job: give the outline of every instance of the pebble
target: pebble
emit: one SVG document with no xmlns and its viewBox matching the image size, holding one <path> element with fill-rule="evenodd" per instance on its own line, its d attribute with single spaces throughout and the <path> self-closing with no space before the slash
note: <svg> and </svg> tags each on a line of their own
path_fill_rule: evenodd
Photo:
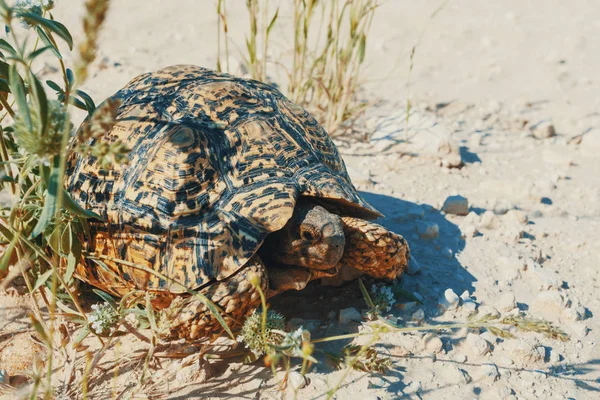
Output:
<svg viewBox="0 0 600 400">
<path fill-rule="evenodd" d="M 574 323 L 569 326 L 570 329 L 569 329 L 573 337 L 577 339 L 581 339 L 588 335 L 589 329 L 586 324 L 582 323 Z"/>
<path fill-rule="evenodd" d="M 454 290 L 450 288 L 445 291 L 443 296 L 439 299 L 438 306 L 444 310 L 453 310 L 457 309 L 460 303 L 460 299 L 458 295 L 453 291 Z"/>
<path fill-rule="evenodd" d="M 289 373 L 288 378 L 288 384 L 289 382 L 291 388 L 295 390 L 297 390 L 301 389 L 305 387 L 309 384 L 309 380 L 307 377 L 296 371 L 293 371 Z"/>
<path fill-rule="evenodd" d="M 204 382 L 207 378 L 207 372 L 206 368 L 200 366 L 199 362 L 195 362 L 187 367 L 179 368 L 176 374 L 176 380 L 182 383 L 192 383 L 190 382 L 199 383 Z"/>
<path fill-rule="evenodd" d="M 471 382 L 472 380 L 471 376 L 464 370 L 455 365 L 451 365 L 446 372 L 446 376 L 444 377 L 447 381 L 448 384 L 453 385 L 458 385 L 467 384 Z"/>
<path fill-rule="evenodd" d="M 413 301 L 414 302 L 400 303 L 396 303 L 395 307 L 403 311 L 408 312 L 413 312 L 417 307 L 418 303 Z"/>
<path fill-rule="evenodd" d="M 479 232 L 475 226 L 470 224 L 465 224 L 461 226 L 460 225 L 461 237 L 462 238 L 470 238 L 478 236 Z"/>
<path fill-rule="evenodd" d="M 469 352 L 472 356 L 482 356 L 491 352 L 491 348 L 490 343 L 479 335 L 474 333 L 468 333 L 464 343 L 466 347 L 465 350 Z"/>
<path fill-rule="evenodd" d="M 512 310 L 517 307 L 516 300 L 515 296 L 511 293 L 506 293 L 502 295 L 497 304 L 499 310 L 505 312 L 511 311 Z"/>
<path fill-rule="evenodd" d="M 447 247 L 445 247 L 440 251 L 442 256 L 447 259 L 453 259 L 454 257 L 453 251 L 449 248 Z"/>
<path fill-rule="evenodd" d="M 568 300 L 558 290 L 552 290 L 539 293 L 531 304 L 531 313 L 537 317 L 535 318 L 540 318 L 555 322 L 560 322 L 562 315 L 568 304 Z"/>
<path fill-rule="evenodd" d="M 436 239 L 439 235 L 439 226 L 435 223 L 431 222 L 419 221 L 421 220 L 417 221 L 415 227 L 416 231 L 420 238 L 429 240 Z"/>
<path fill-rule="evenodd" d="M 532 278 L 537 286 L 538 290 L 542 290 L 542 291 L 554 289 L 558 289 L 562 286 L 563 282 L 559 274 L 554 271 L 544 268 L 538 263 L 534 261 L 533 263 L 529 262 L 530 259 L 528 259 L 528 271 L 532 274 Z"/>
<path fill-rule="evenodd" d="M 454 195 L 456 196 L 451 196 L 447 197 L 443 204 L 442 209 L 446 214 L 451 214 L 463 216 L 467 215 L 469 211 L 468 199 L 464 197 L 459 195 Z"/>
<path fill-rule="evenodd" d="M 556 136 L 556 131 L 554 125 L 548 121 L 544 121 L 531 127 L 533 136 L 538 139 L 546 139 L 551 137 Z"/>
<path fill-rule="evenodd" d="M 439 143 L 437 151 L 438 155 L 440 158 L 440 165 L 446 168 L 459 168 L 463 165 L 463 161 L 460 154 L 460 150 L 458 146 L 454 143 L 447 139 L 442 139 Z"/>
<path fill-rule="evenodd" d="M 496 365 L 494 364 L 484 364 L 477 368 L 476 368 L 472 374 L 473 380 L 477 382 L 484 381 L 488 383 L 492 383 L 496 381 L 500 378 L 500 374 Z"/>
<path fill-rule="evenodd" d="M 486 315 L 490 315 L 496 318 L 500 317 L 500 312 L 495 308 L 491 306 L 485 305 L 479 307 L 478 314 L 482 317 Z"/>
<path fill-rule="evenodd" d="M 479 225 L 480 228 L 491 230 L 496 229 L 501 227 L 501 222 L 498 216 L 493 212 L 488 210 L 489 211 L 485 211 L 481 217 Z"/>
<path fill-rule="evenodd" d="M 403 391 L 404 394 L 415 394 L 419 392 L 422 388 L 421 382 L 419 381 L 413 381 L 405 387 Z"/>
<path fill-rule="evenodd" d="M 545 350 L 536 339 L 505 339 L 503 345 L 504 347 L 510 355 L 515 364 L 521 367 L 531 366 L 543 362 L 545 355 Z"/>
<path fill-rule="evenodd" d="M 361 314 L 356 308 L 350 307 L 351 308 L 347 308 L 340 310 L 339 318 L 339 322 L 342 324 L 347 324 L 351 321 L 355 321 L 360 322 L 362 319 Z"/>
<path fill-rule="evenodd" d="M 422 340 L 423 348 L 429 352 L 435 353 L 439 353 L 443 351 L 443 343 L 441 339 L 436 334 L 432 333 L 428 333 L 423 336 Z"/>
<path fill-rule="evenodd" d="M 425 313 L 423 309 L 419 309 L 414 313 L 412 314 L 411 319 L 415 322 L 419 324 L 420 324 L 424 321 L 425 317 Z"/>
<path fill-rule="evenodd" d="M 420 263 L 418 263 L 416 259 L 411 255 L 409 260 L 408 267 L 406 271 L 407 274 L 412 275 L 418 274 L 421 270 L 422 269 Z"/>
</svg>

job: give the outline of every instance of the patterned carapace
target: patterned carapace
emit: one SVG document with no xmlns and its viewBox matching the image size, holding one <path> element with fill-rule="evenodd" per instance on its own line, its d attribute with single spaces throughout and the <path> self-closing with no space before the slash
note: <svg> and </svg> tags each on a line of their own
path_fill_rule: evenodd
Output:
<svg viewBox="0 0 600 400">
<path fill-rule="evenodd" d="M 257 81 L 243 79 L 199 67 L 182 65 L 170 67 L 137 77 L 113 96 L 123 102 L 118 111 L 117 124 L 101 139 L 110 142 L 121 139 L 131 150 L 129 163 L 103 169 L 94 157 L 73 155 L 68 162 L 66 188 L 80 205 L 101 215 L 104 222 L 90 220 L 91 236 L 87 245 L 94 252 L 159 272 L 169 278 L 165 281 L 146 271 L 118 262 L 105 261 L 109 271 L 94 264 L 78 266 L 77 273 L 81 278 L 116 295 L 124 295 L 132 289 L 181 293 L 181 288 L 173 287 L 171 279 L 196 290 L 216 280 L 223 280 L 238 271 L 257 250 L 268 234 L 282 228 L 291 217 L 298 196 L 311 196 L 330 202 L 335 209 L 343 208 L 346 215 L 372 219 L 380 214 L 358 196 L 337 149 L 321 126 L 301 107 L 292 103 L 273 87 Z"/>
</svg>

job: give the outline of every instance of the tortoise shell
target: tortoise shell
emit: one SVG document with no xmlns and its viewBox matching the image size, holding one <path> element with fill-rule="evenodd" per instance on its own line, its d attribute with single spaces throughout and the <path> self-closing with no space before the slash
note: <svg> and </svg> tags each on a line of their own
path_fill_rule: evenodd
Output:
<svg viewBox="0 0 600 400">
<path fill-rule="evenodd" d="M 322 127 L 301 107 L 293 103 L 270 85 L 194 66 L 179 65 L 138 76 L 113 96 L 122 102 L 117 113 L 117 124 L 101 139 L 109 143 L 120 140 L 130 149 L 129 163 L 103 168 L 94 156 L 72 155 L 68 163 L 66 186 L 76 203 L 104 217 L 102 222 L 90 220 L 89 250 L 109 257 L 102 267 L 95 264 L 78 265 L 78 277 L 121 297 L 133 289 L 180 293 L 181 289 L 172 285 L 172 279 L 194 290 L 230 276 L 240 269 L 262 244 L 267 235 L 282 228 L 291 216 L 299 196 L 314 196 L 347 215 L 373 218 L 381 215 L 361 198 L 352 184 L 338 150 Z M 157 271 L 169 279 L 162 279 L 150 271 Z"/>
</svg>

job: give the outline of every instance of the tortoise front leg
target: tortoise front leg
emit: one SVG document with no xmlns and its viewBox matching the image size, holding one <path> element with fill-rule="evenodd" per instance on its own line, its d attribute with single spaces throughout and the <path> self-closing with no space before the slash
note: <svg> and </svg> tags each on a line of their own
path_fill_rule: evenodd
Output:
<svg viewBox="0 0 600 400">
<path fill-rule="evenodd" d="M 375 278 L 394 279 L 407 269 L 410 251 L 406 240 L 401 236 L 375 223 L 362 219 L 350 217 L 341 217 L 346 240 L 344 253 L 339 263 L 341 268 L 351 267 Z"/>
<path fill-rule="evenodd" d="M 235 274 L 225 280 L 212 283 L 199 292 L 205 296 L 218 306 L 223 311 L 222 316 L 229 326 L 242 323 L 245 316 L 261 305 L 259 291 L 249 282 L 254 273 L 259 278 L 261 290 L 268 296 L 268 277 L 266 268 L 259 256 L 255 255 Z M 194 340 L 206 337 L 215 337 L 223 332 L 223 328 L 219 322 L 201 299 L 195 296 L 176 296 L 170 307 L 161 312 L 159 323 L 163 338 L 167 340 L 174 340 L 179 339 Z"/>
</svg>

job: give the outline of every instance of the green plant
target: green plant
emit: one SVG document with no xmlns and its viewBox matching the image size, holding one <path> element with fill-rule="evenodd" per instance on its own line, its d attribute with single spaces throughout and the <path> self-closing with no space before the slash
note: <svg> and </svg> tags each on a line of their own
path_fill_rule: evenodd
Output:
<svg viewBox="0 0 600 400">
<path fill-rule="evenodd" d="M 69 109 L 76 106 L 96 118 L 95 105 L 89 95 L 77 88 L 85 80 L 88 65 L 94 60 L 97 33 L 108 7 L 107 0 L 91 0 L 87 2 L 88 12 L 84 28 L 85 39 L 81 46 L 75 75 L 64 63 L 63 52 L 73 50 L 74 42 L 69 30 L 52 16 L 53 0 L 21 0 L 10 6 L 2 0 L 0 4 L 0 17 L 5 25 L 6 39 L 0 39 L 0 102 L 2 106 L 0 117 L 0 154 L 3 171 L 0 179 L 5 190 L 10 191 L 11 203 L 0 210 L 0 239 L 5 248 L 0 259 L 0 277 L 4 276 L 2 287 L 18 275 L 22 276 L 31 294 L 38 293 L 47 310 L 42 312 L 35 301 L 31 317 L 33 327 L 48 350 L 45 363 L 45 373 L 35 373 L 31 396 L 54 397 L 51 379 L 54 363 L 54 351 L 57 347 L 57 315 L 60 313 L 86 326 L 89 322 L 77 298 L 73 275 L 75 267 L 83 256 L 82 236 L 87 230 L 87 220 L 98 216 L 79 207 L 62 187 L 67 159 L 74 148 L 67 146 L 74 134 Z M 50 98 L 35 71 L 41 54 L 52 53 L 62 75 L 62 83 L 47 80 L 45 84 L 57 94 L 55 99 Z M 115 161 L 122 161 L 123 148 L 103 150 L 88 142 L 77 148 L 114 156 Z M 16 22 L 35 36 L 35 42 L 26 40 L 26 35 L 17 34 Z M 14 266 L 11 274 L 6 273 L 10 264 Z"/>
<path fill-rule="evenodd" d="M 360 86 L 362 64 L 365 62 L 368 35 L 375 11 L 379 4 L 379 0 L 338 0 L 330 1 L 304 0 L 293 0 L 293 56 L 291 65 L 276 64 L 285 70 L 288 78 L 287 93 L 292 100 L 310 110 L 332 136 L 344 135 L 351 131 L 354 120 L 359 116 L 365 105 L 356 97 Z M 247 7 L 250 20 L 250 30 L 246 38 L 246 52 L 242 56 L 252 78 L 266 81 L 269 55 L 268 51 L 271 31 L 278 20 L 279 9 L 270 17 L 268 11 L 268 2 L 261 2 L 262 14 L 260 19 L 259 1 L 247 0 Z M 225 47 L 225 60 L 229 60 L 228 36 L 225 0 L 219 0 L 217 5 L 219 54 L 217 60 L 217 69 L 221 70 L 221 31 L 224 35 Z M 258 52 L 262 43 L 262 55 Z"/>
</svg>

